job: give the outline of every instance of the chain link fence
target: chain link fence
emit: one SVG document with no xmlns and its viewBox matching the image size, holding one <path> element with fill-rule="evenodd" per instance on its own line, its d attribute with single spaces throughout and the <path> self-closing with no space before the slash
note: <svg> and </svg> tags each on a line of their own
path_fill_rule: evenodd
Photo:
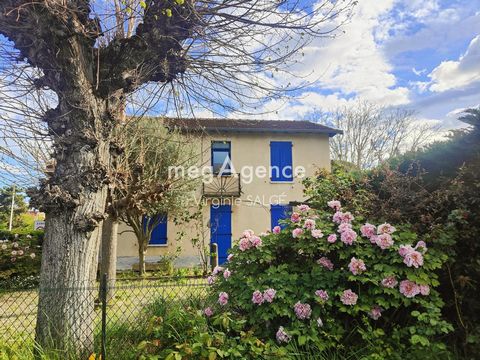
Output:
<svg viewBox="0 0 480 360">
<path fill-rule="evenodd" d="M 91 342 L 90 348 L 96 355 L 87 354 L 86 358 L 99 359 L 102 353 L 102 360 L 111 359 L 120 360 L 137 359 L 138 354 L 137 347 L 148 331 L 152 321 L 159 321 L 167 311 L 175 311 L 180 307 L 198 309 L 204 309 L 207 296 L 208 284 L 206 279 L 201 277 L 167 277 L 169 278 L 129 279 L 118 280 L 114 283 L 107 281 L 66 289 L 53 288 L 44 290 L 43 300 L 54 306 L 53 317 L 58 316 L 62 319 L 51 319 L 52 312 L 46 317 L 38 314 L 39 289 L 8 291 L 0 291 L 0 359 L 14 358 L 27 359 L 35 354 L 35 329 L 37 321 L 47 322 L 53 320 L 62 325 L 52 329 L 51 333 L 65 333 L 74 328 L 76 332 L 70 335 L 76 341 Z M 84 316 L 80 317 L 73 309 L 84 306 L 81 312 Z M 74 351 L 70 355 L 62 354 L 58 358 L 74 358 Z"/>
</svg>

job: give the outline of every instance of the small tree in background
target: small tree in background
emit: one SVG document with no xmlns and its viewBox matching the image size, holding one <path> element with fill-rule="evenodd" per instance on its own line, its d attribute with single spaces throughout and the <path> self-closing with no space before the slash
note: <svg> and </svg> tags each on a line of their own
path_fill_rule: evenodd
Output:
<svg viewBox="0 0 480 360">
<path fill-rule="evenodd" d="M 25 196 L 21 189 L 17 188 L 14 190 L 13 186 L 8 186 L 0 189 L 0 227 L 8 229 L 11 211 L 12 201 L 13 194 L 15 193 L 13 213 L 13 227 L 19 227 L 22 222 L 21 215 L 25 213 L 28 209 L 28 205 L 25 201 Z"/>
</svg>

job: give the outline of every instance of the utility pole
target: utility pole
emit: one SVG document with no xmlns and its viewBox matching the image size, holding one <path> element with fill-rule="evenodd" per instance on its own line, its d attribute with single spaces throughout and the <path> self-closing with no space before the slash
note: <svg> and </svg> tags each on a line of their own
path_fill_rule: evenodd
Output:
<svg viewBox="0 0 480 360">
<path fill-rule="evenodd" d="M 17 185 L 13 184 L 12 198 L 11 207 L 10 216 L 9 227 L 9 231 L 13 230 L 12 229 L 13 219 L 14 212 L 15 200 L 16 190 L 16 186 Z"/>
</svg>

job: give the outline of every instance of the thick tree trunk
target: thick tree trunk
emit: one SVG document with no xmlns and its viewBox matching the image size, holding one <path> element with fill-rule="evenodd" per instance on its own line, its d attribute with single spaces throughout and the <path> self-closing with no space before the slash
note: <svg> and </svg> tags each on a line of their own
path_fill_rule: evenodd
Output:
<svg viewBox="0 0 480 360">
<path fill-rule="evenodd" d="M 118 229 L 119 224 L 118 220 L 110 216 L 103 222 L 102 229 L 102 235 L 101 258 L 100 271 L 101 275 L 107 274 L 108 283 L 107 290 L 107 300 L 113 299 L 116 278 L 117 262 L 117 251 Z"/>
</svg>

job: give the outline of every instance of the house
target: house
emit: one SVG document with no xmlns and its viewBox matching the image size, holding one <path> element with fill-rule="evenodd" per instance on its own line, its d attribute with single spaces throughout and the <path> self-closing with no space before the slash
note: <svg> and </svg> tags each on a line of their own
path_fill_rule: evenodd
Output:
<svg viewBox="0 0 480 360">
<path fill-rule="evenodd" d="M 166 214 L 153 232 L 146 258 L 147 261 L 158 261 L 160 256 L 171 254 L 180 246 L 182 250 L 176 262 L 176 266 L 192 266 L 200 263 L 199 249 L 191 244 L 191 238 L 201 239 L 207 247 L 212 243 L 218 247 L 219 262 L 223 263 L 233 242 L 240 237 L 244 229 L 251 229 L 257 233 L 265 232 L 278 224 L 292 208 L 292 203 L 304 200 L 302 181 L 305 177 L 312 176 L 317 168 L 330 169 L 329 139 L 342 131 L 307 121 L 210 119 L 169 119 L 164 121 L 167 127 L 180 129 L 196 139 L 199 150 L 199 163 L 213 171 L 211 179 L 200 186 L 197 192 L 197 197 L 203 204 L 202 212 L 203 228 L 189 224 L 175 224 Z M 128 231 L 127 225 L 121 225 L 118 240 L 118 268 L 130 268 L 137 260 L 137 244 L 133 233 Z M 179 232 L 184 233 L 179 240 Z"/>
</svg>

